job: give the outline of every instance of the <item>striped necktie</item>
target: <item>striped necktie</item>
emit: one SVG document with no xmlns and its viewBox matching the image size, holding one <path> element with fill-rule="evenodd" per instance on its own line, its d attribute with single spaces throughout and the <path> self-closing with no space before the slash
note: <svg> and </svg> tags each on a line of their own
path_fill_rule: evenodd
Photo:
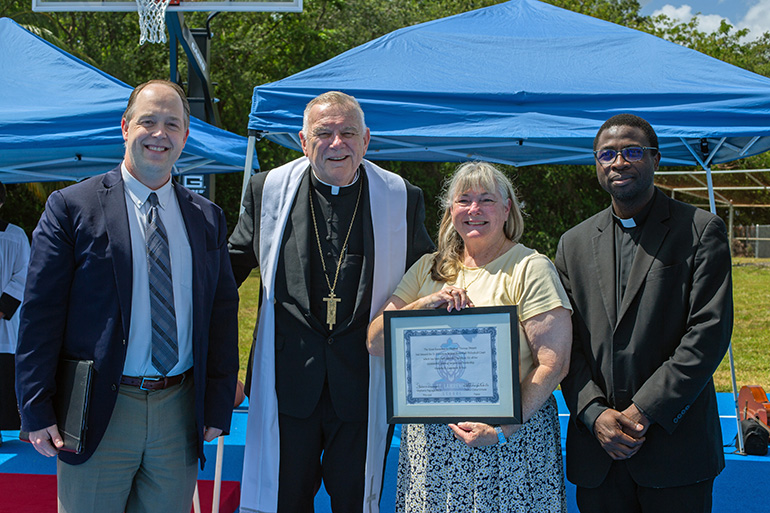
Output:
<svg viewBox="0 0 770 513">
<path fill-rule="evenodd" d="M 148 200 L 150 207 L 147 217 L 147 226 L 146 237 L 152 332 L 152 364 L 164 377 L 178 363 L 178 347 L 171 268 L 167 232 L 159 216 L 157 195 L 153 192 L 149 196 Z"/>
</svg>

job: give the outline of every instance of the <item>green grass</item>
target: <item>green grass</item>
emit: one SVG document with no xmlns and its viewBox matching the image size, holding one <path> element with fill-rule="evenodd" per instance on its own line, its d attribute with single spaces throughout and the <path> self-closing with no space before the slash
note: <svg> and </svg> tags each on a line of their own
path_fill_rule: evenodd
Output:
<svg viewBox="0 0 770 513">
<path fill-rule="evenodd" d="M 734 322 L 732 342 L 737 384 L 738 388 L 744 385 L 758 385 L 763 387 L 766 392 L 770 393 L 770 311 L 770 260 L 736 258 L 733 263 Z M 727 392 L 731 390 L 731 380 L 728 356 L 726 356 L 715 374 L 715 383 L 718 392 Z"/>
<path fill-rule="evenodd" d="M 733 333 L 733 350 L 738 388 L 744 385 L 760 385 L 770 394 L 770 260 L 746 259 L 734 259 L 733 272 L 733 284 L 735 307 L 735 319 Z M 257 303 L 259 283 L 259 273 L 255 271 L 240 287 L 239 335 L 240 365 L 240 379 L 244 380 L 257 312 Z M 727 355 L 715 374 L 716 391 L 725 392 L 731 391 L 731 379 Z"/>
<path fill-rule="evenodd" d="M 242 284 L 239 290 L 240 299 L 238 320 L 239 324 L 239 352 L 240 362 L 239 379 L 244 382 L 252 342 L 255 323 L 257 318 L 258 306 L 258 297 L 260 282 L 259 273 L 256 269 Z"/>
</svg>

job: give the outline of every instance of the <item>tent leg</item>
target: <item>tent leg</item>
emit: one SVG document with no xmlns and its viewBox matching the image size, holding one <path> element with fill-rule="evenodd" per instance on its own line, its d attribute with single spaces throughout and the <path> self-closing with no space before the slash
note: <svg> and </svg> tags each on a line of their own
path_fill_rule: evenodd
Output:
<svg viewBox="0 0 770 513">
<path fill-rule="evenodd" d="M 737 449 L 736 453 L 742 455 L 746 455 L 743 442 L 743 435 L 741 423 L 739 402 L 738 398 L 736 376 L 734 362 L 732 347 L 732 342 L 728 347 L 729 359 L 731 374 L 731 382 L 736 415 L 737 429 Z"/>
<path fill-rule="evenodd" d="M 222 476 L 224 445 L 224 435 L 220 435 L 218 438 L 218 442 L 216 460 L 214 486 L 212 508 L 212 513 L 219 513 Z"/>
<path fill-rule="evenodd" d="M 196 486 L 194 491 L 193 500 L 193 512 L 196 513 L 201 513 L 201 509 L 199 495 L 197 482 L 196 481 Z"/>
<path fill-rule="evenodd" d="M 255 151 L 256 137 L 251 135 L 248 137 L 247 150 L 242 187 L 241 202 L 240 213 L 243 213 L 243 200 L 245 196 L 250 178 L 252 173 L 254 153 Z"/>
<path fill-rule="evenodd" d="M 737 453 L 745 455 L 743 443 L 743 437 L 738 399 L 738 393 L 735 368 L 732 345 L 732 341 L 728 347 L 729 360 L 731 375 L 731 383 L 736 415 L 737 431 Z M 716 215 L 716 211 L 714 194 L 712 176 L 710 167 L 704 167 L 707 173 L 707 181 L 710 210 L 712 214 Z M 732 216 L 731 214 L 730 219 L 732 222 Z M 732 214 L 732 205 L 730 212 Z M 732 248 L 730 250 L 732 254 Z"/>
<path fill-rule="evenodd" d="M 734 206 L 732 203 L 729 205 L 728 228 L 728 238 L 730 245 L 730 251 L 731 257 L 733 256 L 734 238 Z"/>
</svg>

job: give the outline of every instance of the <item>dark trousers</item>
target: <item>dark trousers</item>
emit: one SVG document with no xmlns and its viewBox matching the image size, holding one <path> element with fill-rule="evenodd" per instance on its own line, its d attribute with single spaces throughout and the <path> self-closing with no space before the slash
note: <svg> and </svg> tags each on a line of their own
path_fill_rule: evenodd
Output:
<svg viewBox="0 0 770 513">
<path fill-rule="evenodd" d="M 13 353 L 0 353 L 0 429 L 5 430 L 16 430 L 20 429 L 20 417 L 15 390 L 15 357 Z"/>
<path fill-rule="evenodd" d="M 603 483 L 597 488 L 577 488 L 577 503 L 581 513 L 679 513 L 683 512 L 694 513 L 710 513 L 712 508 L 712 499 L 713 479 L 685 486 L 662 488 L 650 488 L 637 485 L 629 473 L 625 461 L 614 461 Z"/>
<path fill-rule="evenodd" d="M 278 513 L 312 513 L 315 493 L 319 490 L 322 480 L 331 500 L 331 506 L 334 513 L 359 513 L 363 510 L 364 478 L 366 452 L 367 428 L 366 422 L 344 422 L 339 419 L 333 407 L 327 385 L 325 386 L 319 402 L 310 417 L 301 419 L 279 413 L 280 451 Z"/>
</svg>

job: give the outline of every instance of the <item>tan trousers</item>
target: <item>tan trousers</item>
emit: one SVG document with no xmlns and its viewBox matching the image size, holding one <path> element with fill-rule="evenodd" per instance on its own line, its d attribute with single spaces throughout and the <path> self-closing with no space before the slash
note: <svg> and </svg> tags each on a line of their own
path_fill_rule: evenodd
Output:
<svg viewBox="0 0 770 513">
<path fill-rule="evenodd" d="M 121 386 L 116 405 L 105 434 L 93 456 L 81 465 L 71 465 L 57 461 L 58 513 L 190 513 L 197 476 L 197 442 L 194 417 L 194 388 L 191 380 L 186 380 L 181 384 L 163 390 L 148 392 L 135 387 Z"/>
</svg>

